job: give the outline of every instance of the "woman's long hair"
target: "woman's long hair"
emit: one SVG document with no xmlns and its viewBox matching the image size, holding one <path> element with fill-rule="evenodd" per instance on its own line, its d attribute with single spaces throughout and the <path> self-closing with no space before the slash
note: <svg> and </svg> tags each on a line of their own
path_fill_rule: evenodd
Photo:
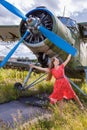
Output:
<svg viewBox="0 0 87 130">
<path fill-rule="evenodd" d="M 51 80 L 52 76 L 52 74 L 51 69 L 54 68 L 54 63 L 53 65 L 55 58 L 54 60 L 54 56 L 51 60 L 50 64 L 49 65 L 49 72 L 47 76 L 47 80 L 46 78 L 47 81 Z"/>
<path fill-rule="evenodd" d="M 49 72 L 46 80 L 48 81 L 51 80 L 52 76 L 52 74 L 51 69 L 54 68 L 54 64 L 55 58 L 54 56 L 51 60 L 50 64 L 49 65 Z M 58 58 L 59 60 L 59 65 L 63 63 L 62 59 Z"/>
</svg>

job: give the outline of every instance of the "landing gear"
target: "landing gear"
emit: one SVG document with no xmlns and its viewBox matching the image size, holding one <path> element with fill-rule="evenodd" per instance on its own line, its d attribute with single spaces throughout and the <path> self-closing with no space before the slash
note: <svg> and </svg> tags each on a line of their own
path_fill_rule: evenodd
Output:
<svg viewBox="0 0 87 130">
<path fill-rule="evenodd" d="M 16 89 L 22 92 L 23 91 L 25 91 L 34 86 L 37 84 L 41 83 L 42 81 L 46 79 L 46 73 L 45 73 L 41 75 L 36 79 L 28 85 L 26 85 L 27 82 L 30 77 L 31 73 L 32 73 L 32 69 L 31 67 L 25 79 L 23 84 L 19 83 L 21 82 L 16 82 L 14 85 L 15 89 Z M 37 98 L 37 95 L 36 97 L 32 95 L 33 96 L 25 97 L 18 100 L 27 104 L 32 105 L 44 107 L 46 107 L 48 104 L 49 103 L 48 98 L 43 98 L 45 99 L 41 98 L 40 97 L 42 97 L 42 93 L 39 98 L 38 96 Z"/>
<path fill-rule="evenodd" d="M 87 84 L 87 68 L 84 69 L 85 73 L 86 82 Z"/>
<path fill-rule="evenodd" d="M 23 90 L 24 89 L 21 83 L 20 82 L 16 82 L 14 85 L 14 88 L 18 90 Z"/>
</svg>

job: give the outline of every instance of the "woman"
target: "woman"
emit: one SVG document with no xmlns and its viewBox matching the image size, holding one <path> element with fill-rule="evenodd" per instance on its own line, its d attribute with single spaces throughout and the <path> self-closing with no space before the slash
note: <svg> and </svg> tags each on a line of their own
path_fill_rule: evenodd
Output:
<svg viewBox="0 0 87 130">
<path fill-rule="evenodd" d="M 71 99 L 75 99 L 81 108 L 82 110 L 83 108 L 83 106 L 79 99 L 73 90 L 68 80 L 65 75 L 64 70 L 65 66 L 67 65 L 71 58 L 71 55 L 69 54 L 66 60 L 60 65 L 59 59 L 58 59 L 55 57 L 52 58 L 51 63 L 49 68 L 44 68 L 33 65 L 30 65 L 31 67 L 37 69 L 48 73 L 47 80 L 50 80 L 52 77 L 53 75 L 55 79 L 54 88 L 54 89 L 52 93 L 49 97 L 50 101 L 51 104 L 55 104 L 55 103 L 59 102 L 59 106 L 61 114 L 62 114 L 63 102 L 63 100 L 64 98 L 68 100 Z"/>
</svg>

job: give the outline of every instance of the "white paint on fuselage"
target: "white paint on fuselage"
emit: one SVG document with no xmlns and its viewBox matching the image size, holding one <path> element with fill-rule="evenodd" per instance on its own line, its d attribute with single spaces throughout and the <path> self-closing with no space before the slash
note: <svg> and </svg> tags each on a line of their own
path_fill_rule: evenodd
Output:
<svg viewBox="0 0 87 130">
<path fill-rule="evenodd" d="M 87 66 L 87 43 L 81 42 L 80 45 L 80 62 L 83 66 Z"/>
</svg>

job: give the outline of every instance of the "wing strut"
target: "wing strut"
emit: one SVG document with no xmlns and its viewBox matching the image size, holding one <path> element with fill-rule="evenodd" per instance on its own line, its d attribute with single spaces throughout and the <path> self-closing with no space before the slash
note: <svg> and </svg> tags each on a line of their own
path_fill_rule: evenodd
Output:
<svg viewBox="0 0 87 130">
<path fill-rule="evenodd" d="M 80 93 L 81 93 L 85 96 L 87 96 L 87 94 L 82 91 L 78 86 L 79 85 L 76 85 L 73 81 L 68 78 L 69 82 L 77 89 L 78 89 Z"/>
</svg>

